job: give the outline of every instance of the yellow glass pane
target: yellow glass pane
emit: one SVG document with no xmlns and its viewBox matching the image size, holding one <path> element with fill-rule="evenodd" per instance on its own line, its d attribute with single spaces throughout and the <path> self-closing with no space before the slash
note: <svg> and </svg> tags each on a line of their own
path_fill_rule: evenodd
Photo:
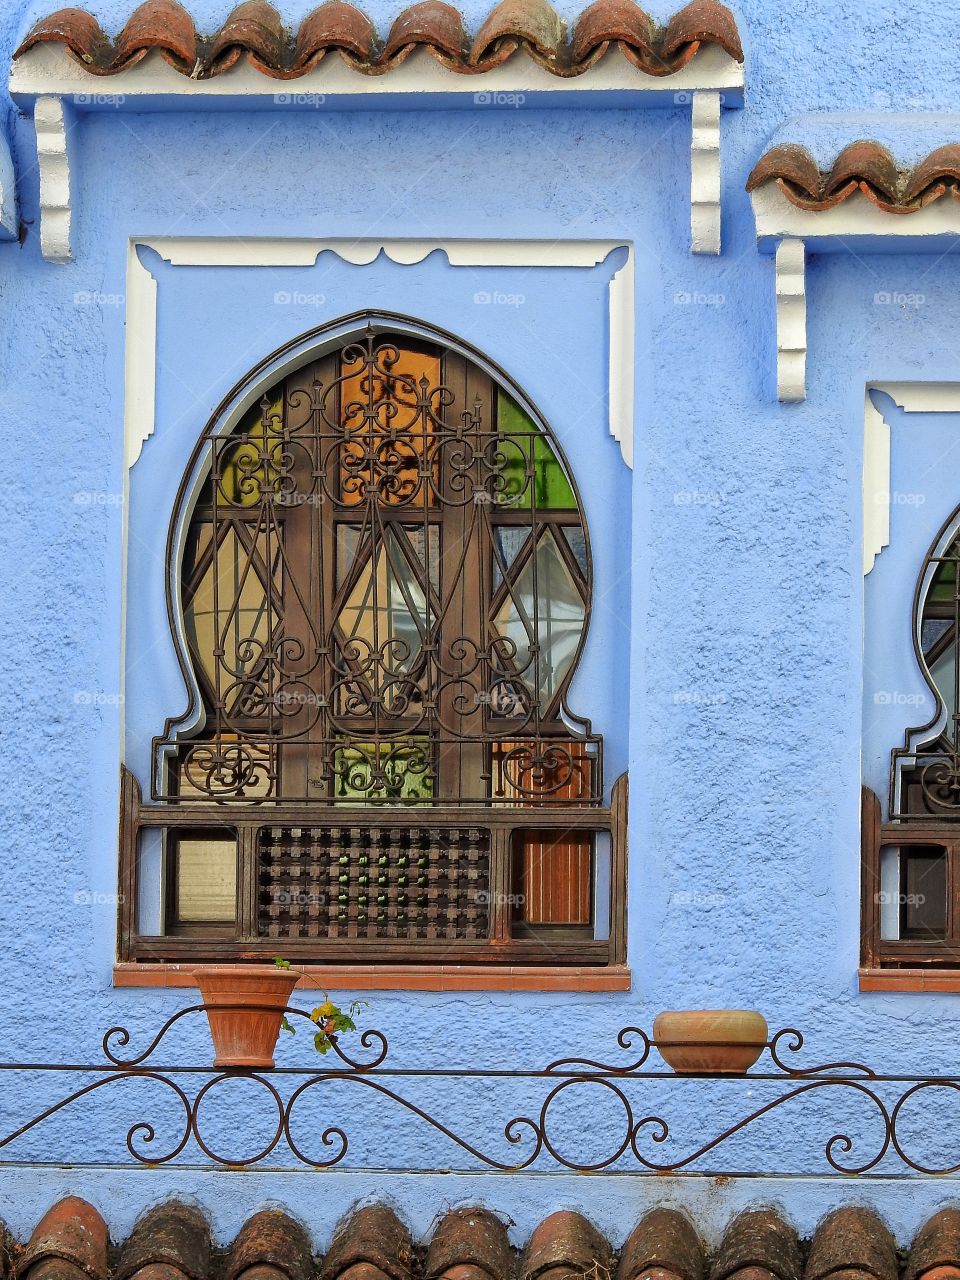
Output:
<svg viewBox="0 0 960 1280">
<path fill-rule="evenodd" d="M 176 918 L 182 922 L 232 922 L 236 916 L 236 885 L 237 845 L 235 839 L 181 837 L 176 843 L 176 879 L 177 891 Z"/>
</svg>

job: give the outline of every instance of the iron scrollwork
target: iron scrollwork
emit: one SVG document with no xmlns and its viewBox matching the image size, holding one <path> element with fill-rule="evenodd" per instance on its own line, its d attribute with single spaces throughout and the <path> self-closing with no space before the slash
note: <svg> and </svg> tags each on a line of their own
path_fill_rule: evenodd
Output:
<svg viewBox="0 0 960 1280">
<path fill-rule="evenodd" d="M 881 1075 L 865 1064 L 843 1060 L 803 1066 L 795 1057 L 805 1047 L 802 1033 L 789 1027 L 776 1032 L 767 1043 L 769 1067 L 737 1076 L 677 1076 L 651 1062 L 655 1040 L 639 1027 L 624 1027 L 616 1037 L 622 1063 L 570 1056 L 531 1070 L 457 1068 L 447 1065 L 405 1069 L 388 1066 L 389 1044 L 382 1032 L 367 1029 L 360 1037 L 361 1054 L 348 1053 L 338 1038 L 330 1037 L 337 1063 L 320 1071 L 286 1066 L 269 1071 L 217 1070 L 201 1066 L 154 1067 L 149 1061 L 174 1026 L 203 1007 L 195 1004 L 173 1014 L 141 1052 L 122 1057 L 131 1035 L 122 1026 L 109 1029 L 101 1042 L 106 1063 L 83 1065 L 0 1064 L 0 1074 L 59 1073 L 93 1077 L 0 1138 L 1 1153 L 59 1113 L 96 1094 L 129 1086 L 132 1081 L 159 1088 L 174 1104 L 173 1136 L 161 1145 L 158 1119 L 139 1118 L 125 1132 L 126 1149 L 137 1164 L 164 1165 L 181 1157 L 191 1144 L 214 1165 L 235 1168 L 261 1164 L 280 1149 L 308 1168 L 327 1169 L 344 1163 L 350 1149 L 351 1090 L 376 1096 L 380 1115 L 388 1107 L 445 1139 L 477 1166 L 508 1173 L 539 1167 L 590 1173 L 617 1167 L 658 1174 L 686 1171 L 712 1175 L 779 1171 L 706 1166 L 706 1159 L 771 1113 L 815 1096 L 834 1095 L 865 1105 L 864 1116 L 879 1123 L 869 1143 L 859 1130 L 828 1134 L 821 1152 L 829 1169 L 841 1174 L 865 1174 L 894 1159 L 907 1169 L 924 1174 L 949 1174 L 960 1169 L 956 1159 L 939 1164 L 916 1150 L 917 1106 L 960 1093 L 960 1079 L 948 1076 Z M 507 1118 L 500 1131 L 503 1150 L 490 1147 L 490 1136 L 473 1137 L 436 1114 L 408 1091 L 417 1082 L 453 1081 L 462 1099 L 462 1085 L 474 1081 L 488 1103 L 494 1081 L 511 1082 L 522 1091 L 544 1089 L 539 1105 Z M 667 1115 L 644 1111 L 643 1096 L 663 1097 L 664 1084 L 673 1103 L 682 1095 L 674 1089 L 735 1089 L 739 1083 L 752 1096 L 755 1087 L 772 1094 L 711 1136 L 679 1150 Z M 213 1136 L 229 1111 L 230 1085 L 239 1081 L 257 1090 L 267 1105 L 266 1137 L 252 1139 L 253 1149 L 241 1154 L 224 1153 Z M 616 1119 L 588 1134 L 605 1145 L 598 1151 L 576 1150 L 584 1132 L 563 1122 L 566 1104 L 589 1100 L 588 1090 L 599 1090 L 614 1107 Z M 309 1129 L 320 1149 L 310 1150 L 298 1120 L 311 1096 L 315 1101 L 332 1089 L 339 1092 L 337 1121 Z M 306 1011 L 290 1008 L 287 1015 L 308 1019 Z"/>
</svg>

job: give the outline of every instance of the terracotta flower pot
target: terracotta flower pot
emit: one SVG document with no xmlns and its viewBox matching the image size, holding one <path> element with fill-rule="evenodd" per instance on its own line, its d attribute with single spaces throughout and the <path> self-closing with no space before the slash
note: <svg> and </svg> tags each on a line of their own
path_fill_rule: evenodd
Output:
<svg viewBox="0 0 960 1280">
<path fill-rule="evenodd" d="M 679 1074 L 743 1074 L 757 1061 L 767 1043 L 768 1031 L 766 1020 L 759 1012 L 748 1010 L 663 1011 L 654 1021 L 653 1032 L 655 1044 L 665 1062 Z"/>
<path fill-rule="evenodd" d="M 273 1056 L 286 1006 L 299 977 L 298 973 L 265 965 L 244 966 L 209 966 L 196 968 L 194 975 L 206 1009 L 215 1051 L 214 1067 L 218 1069 L 237 1067 L 265 1069 L 274 1067 Z"/>
</svg>

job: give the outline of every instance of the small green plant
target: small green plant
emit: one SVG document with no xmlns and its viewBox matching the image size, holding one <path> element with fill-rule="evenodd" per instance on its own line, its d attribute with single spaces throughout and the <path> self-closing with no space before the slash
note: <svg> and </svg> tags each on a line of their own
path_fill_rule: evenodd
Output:
<svg viewBox="0 0 960 1280">
<path fill-rule="evenodd" d="M 332 1047 L 338 1034 L 357 1031 L 355 1018 L 367 1002 L 355 1000 L 351 1002 L 346 1013 L 330 998 L 327 992 L 323 992 L 324 1002 L 312 1010 L 309 1016 L 318 1029 L 314 1035 L 314 1046 L 320 1054 L 325 1055 Z M 291 966 L 289 961 L 277 956 L 273 960 L 277 968 L 288 970 Z M 285 1016 L 280 1029 L 296 1035 L 295 1028 Z"/>
</svg>

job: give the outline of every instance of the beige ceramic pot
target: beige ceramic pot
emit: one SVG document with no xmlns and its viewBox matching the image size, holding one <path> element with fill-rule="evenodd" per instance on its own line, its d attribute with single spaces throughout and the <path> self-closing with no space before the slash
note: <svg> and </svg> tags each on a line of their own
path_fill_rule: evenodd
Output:
<svg viewBox="0 0 960 1280">
<path fill-rule="evenodd" d="M 766 1021 L 760 1013 L 752 1010 L 695 1010 L 663 1012 L 656 1017 L 653 1028 L 654 1041 L 663 1060 L 679 1074 L 743 1074 L 756 1062 L 767 1043 L 768 1029 Z"/>
<path fill-rule="evenodd" d="M 199 966 L 194 974 L 207 1014 L 215 1051 L 214 1068 L 234 1068 L 268 1069 L 274 1066 L 273 1057 L 284 1013 L 300 974 L 271 965 L 244 966 Z"/>
</svg>

